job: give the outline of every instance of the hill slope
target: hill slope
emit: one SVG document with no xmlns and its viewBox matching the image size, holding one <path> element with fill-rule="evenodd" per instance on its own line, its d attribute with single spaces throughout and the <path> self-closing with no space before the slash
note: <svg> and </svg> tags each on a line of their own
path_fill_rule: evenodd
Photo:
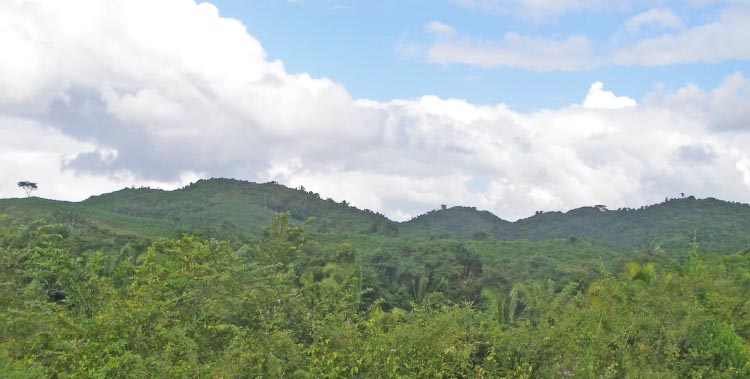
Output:
<svg viewBox="0 0 750 379">
<path fill-rule="evenodd" d="M 228 179 L 210 179 L 200 181 L 178 190 L 168 191 L 146 188 L 130 188 L 90 198 L 80 203 L 61 202 L 36 198 L 0 200 L 0 212 L 23 217 L 76 217 L 85 219 L 98 226 L 117 231 L 122 231 L 150 237 L 161 236 L 175 236 L 183 232 L 195 233 L 220 238 L 245 238 L 260 234 L 264 227 L 268 226 L 276 213 L 289 211 L 294 222 L 302 222 L 311 217 L 316 219 L 311 230 L 321 232 L 354 233 L 366 232 L 375 233 L 389 230 L 394 223 L 381 215 L 352 207 L 345 203 L 337 203 L 332 200 L 322 200 L 317 194 L 299 189 L 291 189 L 273 182 L 261 184 Z"/>
<path fill-rule="evenodd" d="M 512 223 L 506 221 L 487 211 L 479 211 L 475 208 L 458 206 L 445 209 L 431 211 L 399 225 L 401 235 L 420 236 L 453 237 L 481 239 L 490 236 L 502 235 Z"/>
<path fill-rule="evenodd" d="M 428 212 L 407 222 L 396 223 L 379 214 L 349 206 L 346 202 L 338 203 L 302 189 L 293 189 L 272 182 L 261 184 L 228 179 L 208 179 L 174 191 L 166 191 L 146 188 L 122 190 L 94 197 L 80 203 L 74 203 L 33 198 L 0 200 L 0 214 L 31 218 L 46 217 L 83 220 L 96 226 L 120 233 L 130 233 L 144 237 L 175 236 L 185 232 L 226 239 L 245 239 L 260 235 L 277 212 L 289 211 L 294 222 L 300 223 L 311 217 L 316 219 L 309 229 L 314 232 L 356 235 L 375 234 L 393 237 L 398 235 L 419 239 L 445 238 L 480 239 L 491 237 L 507 240 L 529 239 L 534 241 L 582 238 L 606 243 L 619 250 L 639 249 L 648 252 L 684 250 L 696 238 L 702 251 L 733 252 L 750 248 L 750 205 L 723 201 L 711 198 L 699 200 L 692 197 L 670 200 L 663 203 L 635 209 L 608 210 L 602 206 L 577 208 L 568 212 L 540 212 L 531 217 L 510 223 L 488 212 L 469 207 L 456 207 Z"/>
<path fill-rule="evenodd" d="M 733 252 L 750 247 L 750 205 L 723 201 L 711 198 L 699 200 L 692 197 L 678 199 L 673 199 L 666 202 L 637 209 L 608 210 L 602 207 L 585 207 L 572 210 L 566 213 L 552 212 L 539 213 L 526 219 L 518 220 L 497 237 L 505 239 L 528 239 L 537 241 L 558 238 L 583 237 L 594 240 L 607 241 L 617 248 L 630 248 L 653 249 L 659 245 L 670 250 L 686 248 L 695 237 L 703 250 Z"/>
</svg>

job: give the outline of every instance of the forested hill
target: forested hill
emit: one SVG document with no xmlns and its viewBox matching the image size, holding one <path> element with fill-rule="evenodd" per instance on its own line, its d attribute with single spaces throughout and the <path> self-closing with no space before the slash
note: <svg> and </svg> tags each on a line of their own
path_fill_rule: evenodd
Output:
<svg viewBox="0 0 750 379">
<path fill-rule="evenodd" d="M 261 184 L 228 179 L 210 179 L 199 181 L 184 188 L 172 191 L 143 188 L 130 188 L 94 197 L 80 203 L 60 202 L 36 198 L 0 200 L 0 213 L 38 217 L 77 218 L 116 232 L 126 232 L 144 236 L 177 236 L 184 232 L 225 239 L 245 239 L 260 235 L 277 212 L 289 212 L 293 222 L 300 223 L 310 218 L 316 219 L 307 229 L 312 232 L 354 235 L 369 234 L 391 237 L 401 236 L 419 239 L 449 238 L 518 240 L 583 239 L 600 241 L 620 250 L 639 249 L 646 253 L 684 249 L 696 238 L 704 251 L 733 252 L 750 248 L 750 205 L 711 199 L 680 198 L 637 209 L 609 210 L 602 206 L 584 207 L 565 212 L 539 212 L 535 215 L 512 223 L 501 219 L 489 212 L 469 207 L 453 207 L 430 211 L 406 222 L 396 223 L 377 213 L 352 207 L 347 203 L 325 199 L 301 187 L 293 189 L 273 182 Z"/>
<path fill-rule="evenodd" d="M 488 211 L 479 211 L 475 208 L 458 206 L 444 209 L 431 211 L 399 225 L 399 230 L 402 234 L 414 236 L 423 236 L 445 238 L 485 239 L 491 236 L 498 236 L 511 234 L 508 229 L 512 225 L 509 221 L 503 220 Z"/>
<path fill-rule="evenodd" d="M 36 198 L 0 200 L 0 213 L 9 213 L 16 216 L 67 218 L 81 219 L 107 229 L 149 237 L 164 236 L 175 237 L 185 232 L 224 239 L 243 239 L 259 235 L 278 212 L 289 212 L 293 222 L 300 223 L 313 217 L 315 221 L 308 229 L 313 232 L 358 233 L 388 233 L 394 223 L 383 216 L 367 210 L 360 210 L 344 202 L 338 203 L 330 199 L 324 200 L 317 194 L 301 188 L 294 189 L 272 182 L 261 184 L 229 179 L 210 179 L 199 181 L 181 189 L 170 191 L 147 188 L 127 188 L 111 193 L 92 197 L 80 203 L 54 201 Z"/>
<path fill-rule="evenodd" d="M 685 249 L 695 238 L 704 250 L 728 252 L 733 252 L 750 247 L 750 205 L 723 201 L 711 198 L 699 200 L 691 197 L 668 200 L 662 203 L 636 209 L 609 210 L 602 206 L 586 207 L 575 209 L 566 213 L 556 212 L 540 212 L 531 217 L 514 222 L 512 226 L 496 237 L 504 239 L 519 239 L 542 240 L 557 238 L 584 238 L 593 240 L 606 241 L 618 248 L 638 248 L 652 253 L 661 248 L 669 250 Z"/>
<path fill-rule="evenodd" d="M 473 208 L 447 206 L 402 223 L 320 197 L 303 189 L 214 178 L 177 190 L 127 189 L 73 203 L 33 198 L 0 200 L 0 323 L 8 326 L 0 329 L 0 378 L 186 377 L 341 378 L 693 378 L 750 378 L 750 241 L 750 206 L 716 200 L 678 199 L 639 209 L 608 210 L 601 206 L 543 213 L 512 223 Z M 312 225 L 302 221 L 315 216 Z"/>
<path fill-rule="evenodd" d="M 488 212 L 465 207 L 456 207 L 428 212 L 399 226 L 400 230 L 410 235 L 450 238 L 482 239 L 490 237 L 506 240 L 528 239 L 534 241 L 557 239 L 583 239 L 600 241 L 619 249 L 638 249 L 650 254 L 665 250 L 670 251 L 685 250 L 695 239 L 705 251 L 734 252 L 750 247 L 750 205 L 712 199 L 698 199 L 692 197 L 671 199 L 662 203 L 634 209 L 627 208 L 612 210 L 600 205 L 574 209 L 567 212 L 540 212 L 530 217 L 512 223 L 501 219 Z"/>
<path fill-rule="evenodd" d="M 378 231 L 381 224 L 391 223 L 385 216 L 350 206 L 346 201 L 338 203 L 330 199 L 324 200 L 316 193 L 306 190 L 302 187 L 294 189 L 272 182 L 260 184 L 229 179 L 212 179 L 199 181 L 184 188 L 173 191 L 165 191 L 149 189 L 126 189 L 85 200 L 84 205 L 119 214 L 162 220 L 186 230 L 215 234 L 224 238 L 236 235 L 257 235 L 267 226 L 278 212 L 289 212 L 293 220 L 302 222 L 310 218 L 316 219 L 310 230 L 320 232 L 359 233 L 365 231 Z"/>
</svg>

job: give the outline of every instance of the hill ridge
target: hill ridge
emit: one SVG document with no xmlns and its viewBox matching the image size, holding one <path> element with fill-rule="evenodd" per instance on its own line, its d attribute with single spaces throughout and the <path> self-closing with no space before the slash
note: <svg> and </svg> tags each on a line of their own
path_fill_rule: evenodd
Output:
<svg viewBox="0 0 750 379">
<path fill-rule="evenodd" d="M 81 202 L 66 202 L 37 198 L 0 200 L 0 213 L 41 217 L 62 212 L 77 215 L 102 227 L 149 236 L 172 235 L 187 232 L 220 238 L 245 239 L 261 234 L 277 212 L 289 212 L 295 222 L 300 223 L 310 217 L 317 219 L 310 227 L 311 232 L 322 233 L 383 235 L 389 237 L 482 239 L 489 238 L 512 240 L 586 239 L 604 241 L 621 248 L 635 248 L 652 244 L 669 248 L 685 248 L 694 238 L 710 248 L 739 249 L 750 246 L 750 205 L 711 198 L 697 199 L 692 196 L 634 208 L 609 209 L 602 205 L 585 206 L 565 211 L 538 212 L 526 218 L 510 222 L 488 211 L 469 206 L 444 207 L 426 212 L 407 221 L 396 222 L 379 213 L 354 207 L 345 201 L 337 202 L 301 187 L 291 188 L 275 182 L 259 183 L 227 178 L 201 179 L 184 187 L 170 191 L 145 187 L 124 189 L 91 197 Z"/>
</svg>

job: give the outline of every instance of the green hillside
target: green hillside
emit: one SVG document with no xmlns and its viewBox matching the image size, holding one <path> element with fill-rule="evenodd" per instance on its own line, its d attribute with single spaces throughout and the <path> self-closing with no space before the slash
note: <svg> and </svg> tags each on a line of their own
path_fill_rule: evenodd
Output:
<svg viewBox="0 0 750 379">
<path fill-rule="evenodd" d="M 637 209 L 608 210 L 603 206 L 584 207 L 565 212 L 539 212 L 535 215 L 512 223 L 501 219 L 487 211 L 480 211 L 472 207 L 455 207 L 431 211 L 405 222 L 397 223 L 369 210 L 361 210 L 342 202 L 321 199 L 318 194 L 300 189 L 293 189 L 273 182 L 260 184 L 228 179 L 209 179 L 172 191 L 144 188 L 130 188 L 94 197 L 79 203 L 56 201 L 37 198 L 0 200 L 0 213 L 33 219 L 42 217 L 60 221 L 75 219 L 118 233 L 130 233 L 141 237 L 176 236 L 186 232 L 207 237 L 235 240 L 245 240 L 258 237 L 277 213 L 289 211 L 292 223 L 300 224 L 309 218 L 315 218 L 308 231 L 325 234 L 330 233 L 357 236 L 370 235 L 416 239 L 483 239 L 520 240 L 583 239 L 602 242 L 618 250 L 639 250 L 651 254 L 661 251 L 685 250 L 695 238 L 703 250 L 729 253 L 743 250 L 750 246 L 750 205 L 711 199 L 680 198 Z"/>
<path fill-rule="evenodd" d="M 619 250 L 637 249 L 650 254 L 665 250 L 670 251 L 686 250 L 695 239 L 703 250 L 730 253 L 750 248 L 750 205 L 723 201 L 711 198 L 703 199 L 689 197 L 669 200 L 659 204 L 633 209 L 610 210 L 603 206 L 584 207 L 565 212 L 539 212 L 533 216 L 512 223 L 501 219 L 489 212 L 467 207 L 457 207 L 429 212 L 399 225 L 401 235 L 426 238 L 449 238 L 482 239 L 488 236 L 504 240 L 522 240 L 541 241 L 555 239 L 585 239 L 603 242 Z"/>
<path fill-rule="evenodd" d="M 660 247 L 671 251 L 685 249 L 695 238 L 704 251 L 734 252 L 750 247 L 750 205 L 723 201 L 711 198 L 699 200 L 692 197 L 668 200 L 663 203 L 635 209 L 608 210 L 602 206 L 578 208 L 565 213 L 557 212 L 549 212 L 539 213 L 529 218 L 517 221 L 497 237 L 507 239 L 528 239 L 537 241 L 555 238 L 576 238 L 583 237 L 594 240 L 605 241 L 618 248 L 636 248 L 650 250 Z"/>
<path fill-rule="evenodd" d="M 0 212 L 27 217 L 79 217 L 104 228 L 148 237 L 163 236 L 176 236 L 185 232 L 226 239 L 243 239 L 259 235 L 278 212 L 289 212 L 293 222 L 301 223 L 309 218 L 316 219 L 312 230 L 317 232 L 354 233 L 390 233 L 393 222 L 381 215 L 330 200 L 324 200 L 317 194 L 300 189 L 292 189 L 273 182 L 261 184 L 229 179 L 210 179 L 199 181 L 186 187 L 173 191 L 145 188 L 128 188 L 111 193 L 92 197 L 80 203 L 61 202 L 36 198 L 0 200 Z"/>
<path fill-rule="evenodd" d="M 399 225 L 400 232 L 404 235 L 450 238 L 483 239 L 491 236 L 502 235 L 511 223 L 502 219 L 487 211 L 479 211 L 475 208 L 457 206 L 452 208 L 431 211 Z"/>
<path fill-rule="evenodd" d="M 750 252 L 711 255 L 692 248 L 672 254 L 642 254 L 636 251 L 618 251 L 585 239 L 526 241 L 394 238 L 376 234 L 310 233 L 290 220 L 290 213 L 278 213 L 259 238 L 243 242 L 191 236 L 150 239 L 120 234 L 99 226 L 103 217 L 123 216 L 118 222 L 157 220 L 158 213 L 128 215 L 109 212 L 91 205 L 28 199 L 3 201 L 0 228 L 0 324 L 0 378 L 140 378 L 149 377 L 248 378 L 516 378 L 541 379 L 563 377 L 604 378 L 747 378 L 750 374 L 750 299 Z M 128 206 L 125 196 L 165 196 L 164 191 L 114 193 Z M 31 220 L 13 215 L 37 215 L 50 211 L 48 219 Z"/>
<path fill-rule="evenodd" d="M 383 378 L 423 377 L 502 378 L 747 378 L 750 373 L 750 252 L 747 233 L 748 205 L 714 200 L 678 199 L 636 210 L 611 211 L 599 206 L 545 213 L 512 223 L 469 207 L 435 210 L 400 225 L 377 214 L 319 198 L 316 194 L 271 183 L 261 184 L 211 178 L 178 190 L 126 189 L 75 203 L 32 198 L 0 200 L 0 323 L 0 378 L 197 377 Z M 301 222 L 311 216 L 318 220 L 311 224 Z"/>
</svg>

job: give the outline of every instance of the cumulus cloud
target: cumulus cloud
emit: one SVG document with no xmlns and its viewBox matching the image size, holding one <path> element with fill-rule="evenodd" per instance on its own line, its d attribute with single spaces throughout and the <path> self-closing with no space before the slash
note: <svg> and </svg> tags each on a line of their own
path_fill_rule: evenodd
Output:
<svg viewBox="0 0 750 379">
<path fill-rule="evenodd" d="M 737 162 L 737 169 L 742 173 L 745 184 L 750 188 L 750 157 L 744 154 L 741 160 Z"/>
<path fill-rule="evenodd" d="M 739 72 L 726 76 L 718 87 L 710 91 L 704 91 L 693 84 L 689 84 L 673 92 L 667 92 L 660 90 L 654 92 L 645 97 L 645 102 L 650 105 L 657 104 L 661 107 L 687 115 L 694 119 L 699 120 L 710 129 L 714 131 L 727 133 L 732 132 L 750 132 L 750 80 Z"/>
<path fill-rule="evenodd" d="M 40 182 L 40 196 L 73 200 L 130 185 L 147 185 L 174 189 L 199 177 L 226 176 L 258 181 L 275 180 L 293 186 L 302 185 L 320 194 L 403 219 L 446 204 L 472 205 L 510 219 L 528 216 L 536 210 L 562 210 L 584 205 L 637 206 L 680 193 L 749 201 L 747 153 L 750 149 L 749 117 L 748 80 L 740 73 L 731 76 L 715 89 L 704 90 L 690 84 L 675 91 L 658 91 L 638 102 L 604 90 L 602 83 L 594 83 L 580 103 L 553 110 L 517 112 L 504 105 L 476 105 L 463 100 L 428 96 L 382 102 L 352 98 L 344 87 L 329 79 L 288 72 L 281 61 L 269 61 L 261 45 L 238 21 L 220 17 L 215 7 L 186 0 L 147 1 L 143 0 L 72 0 L 64 2 L 0 2 L 0 42 L 5 50 L 0 59 L 0 173 L 8 181 L 0 186 L 0 196 L 20 196 L 14 182 L 25 179 Z M 533 40 L 507 35 L 500 44 L 535 44 Z M 449 29 L 434 23 L 434 29 L 446 36 Z M 557 59 L 553 52 L 542 58 Z M 531 49 L 525 55 L 541 54 Z M 524 55 L 510 59 L 522 62 Z"/>
<path fill-rule="evenodd" d="M 1 39 L 30 52 L 3 57 L 1 107 L 10 114 L 31 113 L 68 134 L 118 151 L 118 156 L 105 164 L 93 164 L 91 156 L 71 162 L 72 167 L 113 170 L 137 169 L 147 179 L 173 179 L 186 170 L 221 171 L 239 159 L 244 167 L 257 170 L 266 156 L 276 154 L 304 154 L 324 150 L 332 137 L 342 140 L 353 149 L 370 142 L 370 136 L 377 131 L 364 128 L 363 115 L 354 111 L 353 100 L 341 86 L 327 79 L 315 79 L 306 74 L 288 74 L 280 61 L 268 61 L 261 46 L 238 21 L 219 17 L 217 9 L 208 3 L 196 4 L 191 1 L 163 1 L 102 2 L 78 1 L 40 5 L 34 2 L 5 4 L 2 13 L 11 27 L 1 29 Z M 265 141 L 274 141 L 285 148 L 269 150 Z M 229 175 L 243 172 L 225 172 Z"/>
<path fill-rule="evenodd" d="M 196 180 L 201 176 L 193 172 L 183 172 L 180 177 L 173 181 L 151 181 L 138 178 L 131 172 L 111 172 L 105 175 L 97 175 L 65 169 L 66 163 L 77 156 L 91 155 L 103 160 L 110 159 L 116 151 L 98 148 L 95 144 L 85 142 L 66 135 L 54 128 L 46 127 L 31 119 L 0 115 L 0 174 L 4 179 L 0 184 L 0 197 L 20 197 L 25 194 L 15 185 L 19 181 L 26 180 L 39 183 L 39 189 L 33 195 L 50 198 L 79 200 L 90 195 L 114 191 L 133 185 L 158 187 L 168 189 L 177 188 L 187 182 Z"/>
<path fill-rule="evenodd" d="M 584 107 L 598 109 L 615 109 L 636 106 L 636 101 L 627 97 L 618 97 L 612 92 L 602 90 L 604 85 L 602 82 L 596 82 L 591 85 L 588 93 L 585 98 L 583 104 Z"/>
</svg>

